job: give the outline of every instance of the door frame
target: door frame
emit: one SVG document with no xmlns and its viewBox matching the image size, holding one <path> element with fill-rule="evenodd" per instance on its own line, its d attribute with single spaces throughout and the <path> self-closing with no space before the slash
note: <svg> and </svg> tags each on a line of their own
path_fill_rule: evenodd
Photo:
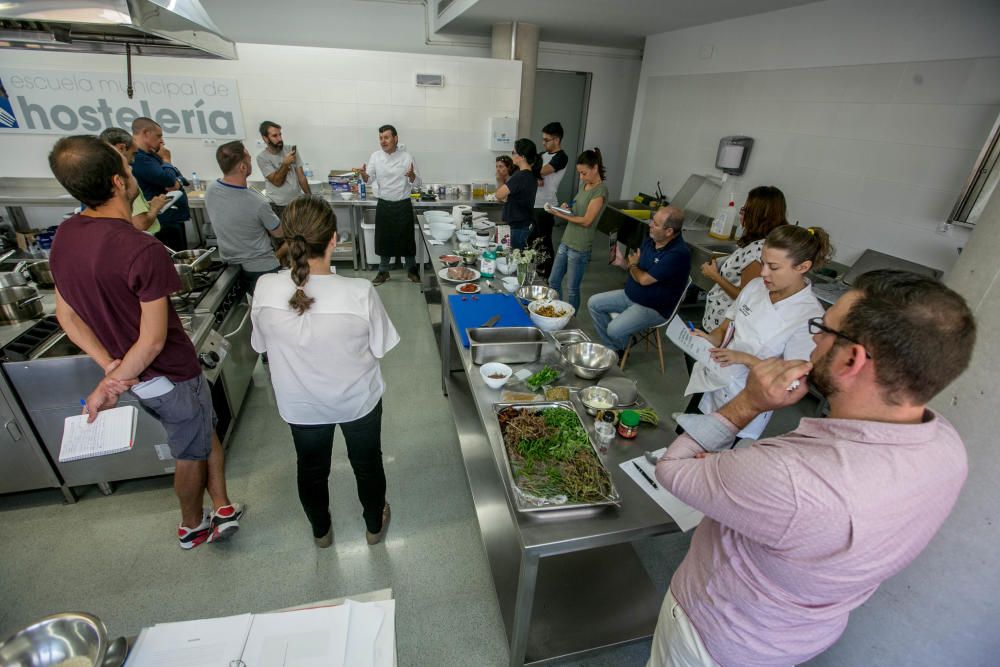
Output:
<svg viewBox="0 0 1000 667">
<path fill-rule="evenodd" d="M 589 110 L 593 73 L 579 70 L 567 70 L 552 68 L 537 68 L 536 72 L 546 72 L 558 74 L 572 74 L 583 75 L 585 79 L 584 92 L 580 118 L 580 134 L 577 145 L 571 154 L 568 150 L 569 164 L 567 168 L 575 171 L 575 160 L 585 149 L 585 139 Z M 579 186 L 579 179 L 573 176 L 570 193 L 574 199 Z M 563 150 L 567 150 L 567 146 L 562 146 Z"/>
</svg>

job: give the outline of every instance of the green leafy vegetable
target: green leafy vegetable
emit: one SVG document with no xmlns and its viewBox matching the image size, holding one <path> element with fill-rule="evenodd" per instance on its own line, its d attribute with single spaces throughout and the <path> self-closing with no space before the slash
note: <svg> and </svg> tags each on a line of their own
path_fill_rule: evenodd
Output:
<svg viewBox="0 0 1000 667">
<path fill-rule="evenodd" d="M 541 387 L 554 381 L 561 376 L 558 370 L 548 366 L 544 366 L 541 370 L 532 375 L 525 381 L 528 386 L 537 391 Z"/>
</svg>

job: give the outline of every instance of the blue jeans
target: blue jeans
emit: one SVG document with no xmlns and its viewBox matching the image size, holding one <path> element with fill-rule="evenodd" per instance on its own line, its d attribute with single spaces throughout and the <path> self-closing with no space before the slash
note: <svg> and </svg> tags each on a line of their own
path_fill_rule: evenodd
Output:
<svg viewBox="0 0 1000 667">
<path fill-rule="evenodd" d="M 556 254 L 549 280 L 549 287 L 558 291 L 564 300 L 571 304 L 578 311 L 580 303 L 580 287 L 586 267 L 590 260 L 591 251 L 580 251 L 570 248 L 565 244 L 560 244 Z M 568 275 L 568 282 L 565 294 L 562 289 L 563 278 Z"/>
<path fill-rule="evenodd" d="M 602 342 L 616 350 L 625 350 L 631 336 L 648 328 L 662 323 L 667 320 L 656 310 L 632 302 L 626 295 L 623 289 L 594 295 L 588 301 L 588 309 L 596 330 Z M 620 313 L 617 317 L 611 319 L 611 313 Z"/>
<path fill-rule="evenodd" d="M 510 233 L 511 249 L 523 249 L 527 246 L 527 242 L 533 228 L 530 225 L 522 228 L 511 228 Z"/>
</svg>

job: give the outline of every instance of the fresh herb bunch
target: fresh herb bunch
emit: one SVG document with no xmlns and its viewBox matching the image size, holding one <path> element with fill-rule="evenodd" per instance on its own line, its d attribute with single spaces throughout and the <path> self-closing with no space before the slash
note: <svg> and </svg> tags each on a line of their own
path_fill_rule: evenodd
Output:
<svg viewBox="0 0 1000 667">
<path fill-rule="evenodd" d="M 527 378 L 526 383 L 528 386 L 535 390 L 558 379 L 561 376 L 559 370 L 546 365 L 539 371 Z"/>
</svg>

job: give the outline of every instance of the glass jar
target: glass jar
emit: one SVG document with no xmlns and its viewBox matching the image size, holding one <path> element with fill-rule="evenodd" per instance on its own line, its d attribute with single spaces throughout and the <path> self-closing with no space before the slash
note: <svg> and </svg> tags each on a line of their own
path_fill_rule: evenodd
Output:
<svg viewBox="0 0 1000 667">
<path fill-rule="evenodd" d="M 640 420 L 640 416 L 636 411 L 630 410 L 624 410 L 619 417 L 618 433 L 622 438 L 633 439 L 637 436 Z"/>
</svg>

